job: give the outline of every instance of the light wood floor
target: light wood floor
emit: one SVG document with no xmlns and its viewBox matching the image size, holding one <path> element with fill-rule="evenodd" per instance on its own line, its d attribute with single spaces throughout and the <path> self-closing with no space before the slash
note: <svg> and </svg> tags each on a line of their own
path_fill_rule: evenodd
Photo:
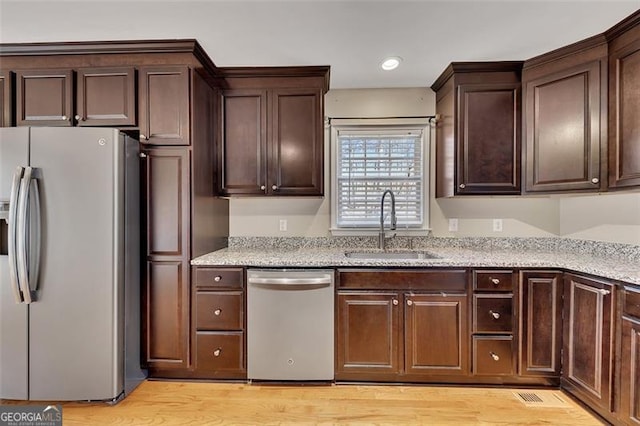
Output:
<svg viewBox="0 0 640 426">
<path fill-rule="evenodd" d="M 148 381 L 143 383 L 123 401 L 113 407 L 100 404 L 63 403 L 63 425 L 280 425 L 351 424 L 438 425 L 455 424 L 459 426 L 470 425 L 601 425 L 599 421 L 561 392 L 553 390 L 535 390 L 536 393 L 552 392 L 560 396 L 568 403 L 569 408 L 528 408 L 513 396 L 513 389 L 417 386 L 371 386 L 349 385 L 321 386 L 290 386 Z"/>
</svg>

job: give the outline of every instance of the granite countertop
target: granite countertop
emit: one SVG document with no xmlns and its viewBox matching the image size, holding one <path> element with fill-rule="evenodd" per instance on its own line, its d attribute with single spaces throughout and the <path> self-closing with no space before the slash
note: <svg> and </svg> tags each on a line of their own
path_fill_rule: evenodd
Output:
<svg viewBox="0 0 640 426">
<path fill-rule="evenodd" d="M 280 241 L 270 240 L 269 244 L 230 244 L 230 247 L 209 253 L 192 260 L 191 265 L 265 267 L 274 268 L 301 267 L 472 267 L 565 269 L 640 285 L 640 263 L 637 257 L 638 246 L 611 245 L 595 247 L 581 245 L 576 249 L 575 244 L 569 250 L 564 243 L 549 243 L 552 239 L 540 244 L 538 240 L 531 245 L 531 239 L 523 239 L 517 244 L 505 244 L 492 241 L 488 245 L 486 239 L 447 246 L 440 241 L 435 245 L 431 240 L 426 244 L 416 246 L 411 250 L 399 247 L 392 247 L 387 251 L 424 251 L 434 254 L 438 258 L 426 259 L 358 259 L 345 256 L 345 252 L 353 251 L 380 252 L 380 250 L 364 245 L 351 244 L 335 246 L 324 247 L 317 244 L 292 244 Z"/>
</svg>

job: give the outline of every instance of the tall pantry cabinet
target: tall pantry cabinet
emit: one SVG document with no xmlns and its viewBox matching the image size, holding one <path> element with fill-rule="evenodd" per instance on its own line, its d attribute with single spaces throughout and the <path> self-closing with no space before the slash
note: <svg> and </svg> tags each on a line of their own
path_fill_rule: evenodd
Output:
<svg viewBox="0 0 640 426">
<path fill-rule="evenodd" d="M 141 202 L 141 247 L 143 302 L 141 309 L 143 328 L 143 361 L 152 376 L 184 375 L 192 367 L 190 316 L 190 259 L 225 246 L 228 235 L 228 201 L 216 197 L 216 122 L 219 77 L 217 68 L 195 40 L 11 44 L 1 45 L 2 68 L 0 72 L 0 117 L 3 126 L 15 125 L 104 126 L 115 127 L 140 139 L 141 181 L 143 198 Z"/>
</svg>

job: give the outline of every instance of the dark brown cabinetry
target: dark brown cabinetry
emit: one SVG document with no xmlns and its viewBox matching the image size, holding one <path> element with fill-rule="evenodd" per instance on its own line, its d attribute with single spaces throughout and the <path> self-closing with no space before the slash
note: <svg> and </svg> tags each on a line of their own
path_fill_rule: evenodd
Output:
<svg viewBox="0 0 640 426">
<path fill-rule="evenodd" d="M 339 275 L 337 329 L 336 380 L 424 381 L 437 376 L 446 381 L 448 376 L 456 377 L 468 375 L 468 298 L 466 292 L 466 272 L 458 270 L 446 271 L 402 271 L 340 270 Z M 380 291 L 381 288 L 392 289 L 397 291 Z"/>
<path fill-rule="evenodd" d="M 609 182 L 609 188 L 620 188 L 640 185 L 640 119 L 640 40 L 640 12 L 636 12 L 606 34 L 610 38 L 609 47 Z"/>
<path fill-rule="evenodd" d="M 510 270 L 473 270 L 473 276 L 474 292 L 473 296 L 472 347 L 472 373 L 477 376 L 514 376 L 516 371 L 516 364 L 517 344 L 514 324 L 515 318 L 513 296 L 515 277 L 515 273 Z"/>
<path fill-rule="evenodd" d="M 193 282 L 192 325 L 194 332 L 192 343 L 193 347 L 195 375 L 202 378 L 213 378 L 236 379 L 246 378 L 246 368 L 244 344 L 244 273 L 242 268 L 219 268 L 193 267 Z"/>
<path fill-rule="evenodd" d="M 190 69 L 186 66 L 152 66 L 139 69 L 139 89 L 140 133 L 141 142 L 158 145 L 189 145 L 190 115 L 189 116 L 190 94 L 189 85 Z"/>
<path fill-rule="evenodd" d="M 606 133 L 607 44 L 604 36 L 598 36 L 532 59 L 525 62 L 522 77 L 525 105 L 525 129 L 524 133 L 525 159 L 525 191 L 530 192 L 543 192 L 577 190 L 598 190 L 606 188 Z"/>
<path fill-rule="evenodd" d="M 438 118 L 436 125 L 436 197 L 470 194 L 520 194 L 520 112 L 521 108 L 520 77 L 522 62 L 500 62 L 496 63 L 452 63 L 431 87 L 436 93 L 436 111 Z"/>
<path fill-rule="evenodd" d="M 323 159 L 324 155 L 323 108 L 323 96 L 327 89 L 328 67 L 307 67 L 258 70 L 236 69 L 225 69 L 227 90 L 222 91 L 222 131 L 223 149 L 220 157 L 222 174 L 221 189 L 225 195 L 323 195 Z"/>
<path fill-rule="evenodd" d="M 20 126 L 35 125 L 60 126 L 136 126 L 135 72 L 133 67 L 113 68 L 82 68 L 75 71 L 71 69 L 16 70 L 16 124 Z"/>
<path fill-rule="evenodd" d="M 559 378 L 561 372 L 562 328 L 562 304 L 563 286 L 562 273 L 554 271 L 520 271 L 520 310 L 521 314 L 520 329 L 521 344 L 519 357 L 520 365 L 520 376 L 526 376 Z"/>
<path fill-rule="evenodd" d="M 612 400 L 613 350 L 615 307 L 615 287 L 608 282 L 566 273 L 564 280 L 564 322 L 562 384 L 572 394 L 588 403 L 595 411 L 601 411 L 606 415 L 612 411 Z"/>
<path fill-rule="evenodd" d="M 0 70 L 0 127 L 8 127 L 12 125 L 12 86 L 11 73 L 8 71 L 4 71 Z"/>
<path fill-rule="evenodd" d="M 640 289 L 627 287 L 622 294 L 622 323 L 621 350 L 620 381 L 619 394 L 617 398 L 621 420 L 628 424 L 640 424 Z"/>
</svg>

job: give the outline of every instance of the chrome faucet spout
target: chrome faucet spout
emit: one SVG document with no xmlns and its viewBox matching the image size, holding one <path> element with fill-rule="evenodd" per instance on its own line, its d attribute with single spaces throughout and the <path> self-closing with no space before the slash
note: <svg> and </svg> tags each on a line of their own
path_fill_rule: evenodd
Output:
<svg viewBox="0 0 640 426">
<path fill-rule="evenodd" d="M 385 250 L 385 234 L 384 221 L 385 217 L 384 212 L 384 203 L 386 195 L 389 194 L 391 198 L 391 217 L 390 221 L 391 223 L 390 230 L 396 230 L 397 224 L 396 210 L 395 203 L 395 196 L 392 190 L 389 189 L 384 191 L 381 198 L 380 219 L 379 245 L 379 249 Z"/>
</svg>

